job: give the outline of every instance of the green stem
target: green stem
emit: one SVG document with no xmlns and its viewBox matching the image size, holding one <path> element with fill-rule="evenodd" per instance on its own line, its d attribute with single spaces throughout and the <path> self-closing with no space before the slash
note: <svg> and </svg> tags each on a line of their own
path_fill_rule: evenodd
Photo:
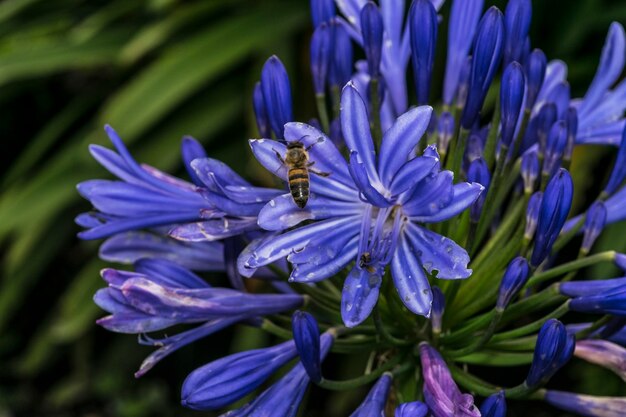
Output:
<svg viewBox="0 0 626 417">
<path fill-rule="evenodd" d="M 386 341 L 392 345 L 399 346 L 407 346 L 415 342 L 407 340 L 397 338 L 390 334 L 385 326 L 380 313 L 378 305 L 374 308 L 373 317 L 376 328 L 382 339 Z"/>
<path fill-rule="evenodd" d="M 571 229 L 564 233 L 559 236 L 554 244 L 552 249 L 552 253 L 555 253 L 561 250 L 580 230 L 583 226 L 585 222 L 586 214 L 583 214 L 575 225 Z"/>
<path fill-rule="evenodd" d="M 491 318 L 490 323 L 486 331 L 474 342 L 464 348 L 456 350 L 448 351 L 447 355 L 453 358 L 458 357 L 462 357 L 470 354 L 478 350 L 482 347 L 490 340 L 493 335 L 495 331 L 497 326 L 502 318 L 503 310 L 494 309 Z"/>
<path fill-rule="evenodd" d="M 372 109 L 372 113 L 370 116 L 370 126 L 375 144 L 376 144 L 377 149 L 379 148 L 382 140 L 382 132 L 380 120 L 380 98 L 378 92 L 379 80 L 376 78 L 371 78 L 369 85 L 370 89 L 371 105 Z"/>
<path fill-rule="evenodd" d="M 329 119 L 326 104 L 326 97 L 324 93 L 317 93 L 316 96 L 316 102 L 319 118 L 320 118 L 320 122 L 324 132 L 329 133 Z"/>
<path fill-rule="evenodd" d="M 468 138 L 469 136 L 469 130 L 461 127 L 458 139 L 456 148 L 453 155 L 453 161 L 452 170 L 457 181 L 461 179 L 461 175 L 462 165 Z"/>
<path fill-rule="evenodd" d="M 518 153 L 528 125 L 531 113 L 530 109 L 525 109 L 524 114 L 520 128 L 516 137 L 513 143 L 512 153 L 510 154 L 512 158 L 516 158 Z M 507 155 L 507 166 L 509 163 Z"/>
<path fill-rule="evenodd" d="M 496 147 L 501 114 L 500 97 L 497 93 L 495 106 L 490 128 L 485 145 L 484 152 L 484 158 L 487 165 L 490 169 L 492 167 L 494 162 L 495 156 L 495 151 Z M 499 157 L 506 157 L 506 155 L 502 155 Z"/>
<path fill-rule="evenodd" d="M 536 274 L 529 279 L 525 286 L 525 288 L 539 284 L 569 272 L 593 265 L 603 262 L 610 262 L 614 261 L 616 253 L 615 251 L 606 251 L 585 258 L 579 259 L 566 263 L 542 273 Z"/>
<path fill-rule="evenodd" d="M 597 330 L 608 323 L 612 319 L 612 315 L 606 315 L 596 321 L 590 326 L 575 333 L 575 335 L 577 340 L 583 339 L 590 335 Z"/>
<path fill-rule="evenodd" d="M 390 370 L 400 363 L 401 357 L 396 355 L 393 359 L 381 366 L 374 371 L 356 378 L 340 381 L 323 379 L 316 385 L 329 390 L 347 390 L 356 388 L 374 381 L 386 372 Z M 406 366 L 404 364 L 401 368 Z"/>
<path fill-rule="evenodd" d="M 521 327 L 505 332 L 495 334 L 491 340 L 491 342 L 495 343 L 520 337 L 539 330 L 548 319 L 553 318 L 559 318 L 569 311 L 569 300 L 568 300 L 552 312 L 536 321 Z"/>
<path fill-rule="evenodd" d="M 488 396 L 500 390 L 499 388 L 479 378 L 464 371 L 460 368 L 452 364 L 448 364 L 450 372 L 453 376 L 455 381 L 468 390 L 482 396 Z"/>
</svg>

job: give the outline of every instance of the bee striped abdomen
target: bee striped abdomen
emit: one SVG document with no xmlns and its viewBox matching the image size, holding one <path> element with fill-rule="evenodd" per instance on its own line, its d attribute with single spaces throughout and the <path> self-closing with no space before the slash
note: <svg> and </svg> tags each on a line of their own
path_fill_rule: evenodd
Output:
<svg viewBox="0 0 626 417">
<path fill-rule="evenodd" d="M 288 173 L 288 182 L 291 195 L 296 205 L 301 208 L 305 207 L 309 197 L 309 175 L 306 168 L 291 168 Z"/>
</svg>

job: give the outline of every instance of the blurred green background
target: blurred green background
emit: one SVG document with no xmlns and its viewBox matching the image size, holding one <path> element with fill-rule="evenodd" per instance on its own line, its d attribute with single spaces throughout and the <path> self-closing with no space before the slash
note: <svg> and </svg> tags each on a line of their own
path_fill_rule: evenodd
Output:
<svg viewBox="0 0 626 417">
<path fill-rule="evenodd" d="M 181 172 L 179 146 L 182 135 L 191 134 L 202 142 L 212 156 L 223 160 L 254 180 L 259 171 L 251 161 L 245 139 L 256 136 L 250 97 L 264 60 L 271 54 L 279 54 L 291 76 L 297 118 L 302 121 L 314 116 L 313 98 L 308 67 L 308 41 L 311 31 L 307 0 L 134 0 L 89 1 L 71 0 L 5 0 L 0 3 L 0 128 L 2 144 L 0 174 L 0 416 L 140 416 L 199 415 L 178 406 L 179 388 L 186 374 L 215 355 L 263 343 L 263 336 L 242 328 L 223 332 L 216 338 L 198 343 L 167 359 L 139 382 L 131 376 L 151 348 L 138 346 L 134 336 L 110 334 L 93 323 L 101 313 L 92 301 L 92 294 L 103 285 L 97 272 L 104 266 L 96 257 L 98 242 L 78 242 L 73 217 L 91 207 L 75 192 L 75 184 L 88 178 L 107 178 L 107 173 L 87 154 L 88 143 L 108 144 L 102 128 L 106 122 L 116 128 L 138 159 L 170 172 Z M 580 0 L 575 2 L 533 1 L 532 46 L 543 48 L 549 58 L 560 58 L 568 62 L 573 95 L 580 96 L 592 78 L 609 22 L 626 20 L 626 3 L 618 1 Z M 594 373 L 568 388 L 600 393 L 616 383 L 605 373 Z M 622 226 L 603 243 L 624 247 Z M 351 397 L 333 408 L 338 415 L 349 415 L 344 408 L 359 400 Z M 601 157 L 601 152 L 590 148 L 580 159 Z"/>
</svg>

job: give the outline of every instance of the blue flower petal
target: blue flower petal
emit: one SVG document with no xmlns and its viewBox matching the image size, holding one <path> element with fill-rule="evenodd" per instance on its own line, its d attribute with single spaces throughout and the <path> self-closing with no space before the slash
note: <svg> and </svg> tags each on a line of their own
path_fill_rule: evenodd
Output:
<svg viewBox="0 0 626 417">
<path fill-rule="evenodd" d="M 613 22 L 610 27 L 600 60 L 596 74 L 585 96 L 579 109 L 579 113 L 585 113 L 595 107 L 602 99 L 609 87 L 618 79 L 622 72 L 626 58 L 626 36 L 623 26 L 617 22 Z"/>
<path fill-rule="evenodd" d="M 411 223 L 405 226 L 405 232 L 415 252 L 414 252 L 422 266 L 431 274 L 437 273 L 437 278 L 446 279 L 457 279 L 466 278 L 470 276 L 472 272 L 467 266 L 470 260 L 469 256 L 466 251 L 452 240 L 448 238 Z"/>
<path fill-rule="evenodd" d="M 380 183 L 375 163 L 375 153 L 373 141 L 370 131 L 369 119 L 365 103 L 357 91 L 353 83 L 349 82 L 343 89 L 341 100 L 341 123 L 344 139 L 349 150 L 357 153 L 359 161 L 363 163 L 367 176 L 372 182 L 376 184 Z"/>
<path fill-rule="evenodd" d="M 417 314 L 429 317 L 432 303 L 432 293 L 430 286 L 423 269 L 408 242 L 407 238 L 403 236 L 398 246 L 392 259 L 391 266 L 392 275 L 395 286 L 404 305 L 411 311 Z"/>
<path fill-rule="evenodd" d="M 417 216 L 411 217 L 412 220 L 424 223 L 435 223 L 444 221 L 457 215 L 469 207 L 480 195 L 484 188 L 481 184 L 475 183 L 464 183 L 455 184 L 453 187 L 453 195 L 447 205 L 434 214 L 430 215 Z"/>
<path fill-rule="evenodd" d="M 425 132 L 429 124 L 432 112 L 432 107 L 428 106 L 419 106 L 408 111 L 397 118 L 391 128 L 385 132 L 381 145 L 379 156 L 379 164 L 380 179 L 385 186 L 389 187 L 394 177 L 398 171 L 407 160 L 412 151 L 418 144 Z"/>
<path fill-rule="evenodd" d="M 349 241 L 341 244 L 331 258 L 327 256 L 325 261 L 321 260 L 325 256 L 319 256 L 320 260 L 315 256 L 319 254 L 321 250 L 328 249 L 328 247 L 317 247 L 317 251 L 313 258 L 309 258 L 307 263 L 296 263 L 293 255 L 303 255 L 311 252 L 306 249 L 300 253 L 290 255 L 289 261 L 294 262 L 294 268 L 290 277 L 290 281 L 297 282 L 317 282 L 333 276 L 339 272 L 355 259 L 358 253 L 358 237 L 354 234 Z M 346 235 L 350 236 L 347 232 Z"/>
<path fill-rule="evenodd" d="M 359 189 L 365 198 L 372 204 L 378 207 L 389 207 L 392 203 L 389 201 L 373 186 L 371 181 L 367 174 L 365 165 L 358 161 L 358 157 L 357 153 L 353 151 L 350 155 L 350 172 Z"/>
<path fill-rule="evenodd" d="M 363 211 L 363 203 L 357 202 L 356 203 L 339 201 L 312 194 L 309 199 L 305 209 L 298 208 L 293 201 L 293 197 L 289 194 L 284 194 L 269 201 L 260 212 L 258 216 L 258 223 L 261 228 L 268 230 L 283 230 L 292 227 L 305 220 L 319 220 L 331 217 L 357 215 Z"/>
<path fill-rule="evenodd" d="M 342 292 L 341 308 L 342 320 L 347 327 L 354 327 L 360 324 L 368 318 L 377 302 L 382 278 L 379 272 L 371 273 L 365 268 L 362 269 L 355 266 L 346 278 Z"/>
<path fill-rule="evenodd" d="M 417 184 L 411 197 L 404 198 L 403 211 L 409 216 L 430 216 L 437 213 L 448 205 L 454 196 L 453 175 L 451 171 L 443 171 L 432 177 L 428 177 Z"/>
<path fill-rule="evenodd" d="M 438 158 L 426 156 L 414 158 L 402 165 L 394 177 L 391 183 L 390 190 L 393 197 L 397 196 L 402 193 L 406 193 L 407 198 L 411 195 L 414 187 L 436 168 L 439 162 Z"/>
<path fill-rule="evenodd" d="M 187 223 L 174 228 L 169 232 L 169 236 L 178 240 L 190 242 L 199 242 L 219 240 L 228 237 L 239 235 L 245 232 L 257 229 L 256 219 L 254 217 L 240 218 L 223 217 L 200 222 Z"/>
<path fill-rule="evenodd" d="M 100 248 L 99 255 L 103 260 L 111 262 L 132 263 L 143 258 L 162 258 L 167 259 L 187 268 L 198 271 L 217 271 L 224 270 L 223 255 L 223 246 L 221 242 L 210 242 L 189 244 L 170 238 L 145 232 L 131 232 L 113 236 L 104 242 Z"/>
</svg>

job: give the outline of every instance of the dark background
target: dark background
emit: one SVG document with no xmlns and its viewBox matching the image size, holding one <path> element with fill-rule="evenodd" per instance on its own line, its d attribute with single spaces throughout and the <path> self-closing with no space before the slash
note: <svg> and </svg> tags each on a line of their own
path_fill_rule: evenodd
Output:
<svg viewBox="0 0 626 417">
<path fill-rule="evenodd" d="M 93 324 L 102 313 L 92 302 L 92 294 L 103 285 L 97 271 L 105 265 L 96 258 L 97 242 L 79 242 L 74 236 L 79 230 L 72 219 L 90 206 L 77 195 L 74 184 L 87 178 L 107 178 L 107 173 L 87 154 L 88 143 L 108 144 L 102 126 L 107 122 L 117 129 L 137 159 L 171 172 L 181 172 L 179 140 L 186 133 L 202 141 L 211 156 L 224 160 L 253 181 L 264 182 L 268 178 L 251 159 L 245 139 L 257 136 L 251 109 L 251 91 L 266 57 L 277 53 L 290 71 L 296 118 L 304 121 L 315 115 L 308 65 L 308 45 L 311 29 L 307 0 L 218 0 L 194 1 L 158 0 L 125 1 L 35 0 L 6 0 L 0 3 L 0 128 L 2 144 L 0 178 L 0 416 L 132 416 L 207 415 L 186 410 L 179 406 L 179 386 L 190 370 L 223 354 L 269 343 L 266 335 L 240 326 L 185 348 L 165 360 L 138 382 L 131 376 L 151 349 L 137 345 L 135 336 L 111 334 Z M 610 21 L 626 21 L 626 3 L 618 1 L 598 0 L 560 1 L 533 1 L 532 46 L 542 48 L 548 57 L 567 61 L 573 97 L 583 95 L 593 76 Z M 550 386 L 581 392 L 609 395 L 625 394 L 622 381 L 607 371 L 573 360 Z M 311 401 L 306 415 L 348 415 L 364 393 L 357 391 L 342 395 L 324 393 L 324 401 Z M 581 169 L 603 160 L 605 151 L 591 147 L 578 149 L 574 163 L 578 202 L 585 200 L 585 190 L 594 185 Z M 511 415 L 562 416 L 566 415 L 539 403 L 511 403 Z M 496 382 L 516 384 L 524 377 L 526 368 L 484 370 L 482 375 Z M 605 234 L 599 245 L 626 250 L 623 224 Z M 444 59 L 445 31 L 439 31 L 438 66 Z M 340 356 L 331 365 L 358 364 L 361 359 Z M 505 2 L 494 2 L 503 10 Z M 441 11 L 447 17 L 448 4 Z M 314 400 L 321 394 L 312 390 Z"/>
</svg>

